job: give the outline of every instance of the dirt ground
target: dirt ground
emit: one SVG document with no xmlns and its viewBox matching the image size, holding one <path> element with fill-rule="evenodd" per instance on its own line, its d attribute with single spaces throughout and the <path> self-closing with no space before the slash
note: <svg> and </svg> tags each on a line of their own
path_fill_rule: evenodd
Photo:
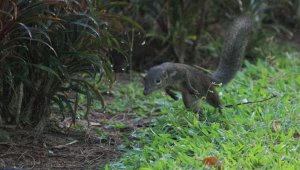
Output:
<svg viewBox="0 0 300 170">
<path fill-rule="evenodd" d="M 116 146 L 118 140 L 116 135 L 115 142 L 111 143 L 107 142 L 101 143 L 95 140 L 85 140 L 78 134 L 61 134 L 50 132 L 44 132 L 38 140 L 34 140 L 34 136 L 28 131 L 24 130 L 22 131 L 16 131 L 11 137 L 11 142 L 4 142 L 0 143 L 0 148 L 1 152 L 0 159 L 0 167 L 14 167 L 30 169 L 84 169 L 86 168 L 97 169 L 98 166 L 107 162 L 112 161 L 119 157 L 122 153 L 122 151 L 118 150 Z M 65 145 L 71 143 L 70 145 Z"/>
<path fill-rule="evenodd" d="M 23 129 L 19 130 L 12 128 L 4 129 L 10 133 L 9 140 L 0 140 L 0 169 L 11 167 L 29 169 L 74 169 L 78 170 L 83 169 L 101 169 L 105 164 L 115 160 L 122 156 L 123 152 L 119 146 L 123 144 L 124 136 L 128 139 L 132 141 L 133 139 L 130 134 L 136 130 L 147 126 L 151 118 L 142 118 L 133 116 L 126 113 L 118 113 L 113 115 L 108 113 L 104 113 L 100 111 L 95 111 L 89 115 L 90 127 L 86 120 L 77 120 L 76 123 L 83 129 L 77 128 L 69 128 L 72 118 L 66 118 L 62 121 L 60 117 L 54 114 L 51 119 L 50 128 L 48 128 L 37 138 L 35 138 L 35 134 L 30 130 Z M 119 122 L 127 126 L 125 128 L 117 128 L 106 125 L 108 121 Z M 122 76 L 120 81 L 128 83 L 126 76 Z M 105 134 L 104 138 L 99 137 L 99 132 Z M 112 96 L 107 96 L 108 100 L 113 100 Z"/>
<path fill-rule="evenodd" d="M 115 160 L 121 156 L 123 151 L 117 147 L 123 142 L 123 136 L 129 134 L 136 129 L 143 128 L 142 121 L 138 121 L 142 124 L 136 123 L 136 118 L 122 114 L 112 116 L 104 113 L 93 113 L 94 118 L 91 122 L 90 128 L 83 130 L 83 132 L 71 128 L 57 131 L 47 130 L 37 139 L 35 139 L 34 135 L 35 134 L 28 130 L 18 130 L 10 129 L 10 141 L 0 142 L 0 169 L 6 167 L 14 167 L 30 169 L 99 169 L 107 163 Z M 128 126 L 126 129 L 119 129 L 106 126 L 100 122 L 109 121 L 109 120 L 118 121 Z M 95 128 L 108 135 L 103 139 L 99 138 L 94 132 Z M 79 124 L 85 124 L 86 122 L 79 122 Z"/>
<path fill-rule="evenodd" d="M 93 113 L 91 117 L 95 117 L 89 122 L 91 123 L 90 128 L 83 130 L 83 132 L 78 131 L 71 128 L 57 131 L 49 130 L 45 131 L 38 139 L 34 139 L 34 133 L 27 130 L 15 130 L 11 129 L 11 134 L 9 142 L 0 142 L 0 168 L 9 167 L 14 167 L 30 169 L 99 169 L 109 162 L 116 160 L 122 155 L 123 151 L 117 147 L 123 142 L 123 136 L 125 135 L 130 138 L 129 133 L 145 126 L 147 120 L 142 121 L 132 116 L 126 116 L 125 112 L 113 116 L 103 113 Z M 111 120 L 120 122 L 128 126 L 127 128 L 121 129 L 105 126 L 104 122 Z M 108 135 L 104 140 L 100 138 L 94 133 L 95 128 Z M 76 122 L 83 125 L 87 122 Z"/>
</svg>

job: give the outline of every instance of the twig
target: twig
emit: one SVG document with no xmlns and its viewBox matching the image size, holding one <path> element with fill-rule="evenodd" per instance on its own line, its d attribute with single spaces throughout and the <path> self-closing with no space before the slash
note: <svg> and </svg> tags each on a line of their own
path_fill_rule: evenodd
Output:
<svg viewBox="0 0 300 170">
<path fill-rule="evenodd" d="M 276 97 L 278 96 L 274 94 L 271 96 L 272 97 L 261 99 L 263 100 L 252 101 L 246 102 L 242 102 L 235 104 L 230 104 L 223 106 L 229 108 L 230 108 L 234 106 L 243 105 L 257 103 L 264 102 Z"/>
<path fill-rule="evenodd" d="M 60 169 L 69 169 L 71 168 L 74 169 L 72 168 L 77 169 L 85 168 L 85 166 L 82 166 L 72 165 L 70 166 L 51 166 L 51 168 Z"/>
<path fill-rule="evenodd" d="M 208 69 L 206 69 L 202 67 L 197 65 L 193 65 L 194 68 L 195 66 L 195 68 L 203 71 L 207 73 L 212 74 L 212 72 Z"/>
<path fill-rule="evenodd" d="M 52 147 L 58 149 L 64 148 L 70 145 L 74 144 L 78 142 L 78 140 L 74 140 L 74 141 L 67 143 L 63 145 L 59 145 Z"/>
<path fill-rule="evenodd" d="M 23 99 L 23 94 L 24 96 L 23 89 L 23 83 L 21 82 L 19 86 L 19 93 L 17 101 L 16 116 L 16 124 L 19 125 L 20 121 L 21 108 Z"/>
</svg>

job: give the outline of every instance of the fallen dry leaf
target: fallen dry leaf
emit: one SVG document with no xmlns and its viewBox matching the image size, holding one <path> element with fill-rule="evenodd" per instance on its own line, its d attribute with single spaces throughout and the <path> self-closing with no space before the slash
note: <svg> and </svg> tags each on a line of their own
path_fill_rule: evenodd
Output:
<svg viewBox="0 0 300 170">
<path fill-rule="evenodd" d="M 72 124 L 72 118 L 70 117 L 66 117 L 61 123 L 60 121 L 58 126 L 61 128 L 70 128 Z"/>
<path fill-rule="evenodd" d="M 273 120 L 271 124 L 271 128 L 273 132 L 277 132 L 281 130 L 282 129 L 281 122 L 280 120 Z"/>
<path fill-rule="evenodd" d="M 221 163 L 217 157 L 213 156 L 207 156 L 209 157 L 205 157 L 202 161 L 202 163 L 206 165 L 211 167 L 215 167 L 219 170 L 221 170 Z"/>
<path fill-rule="evenodd" d="M 294 140 L 295 139 L 299 139 L 300 138 L 300 134 L 297 132 L 296 131 L 293 135 Z"/>
</svg>

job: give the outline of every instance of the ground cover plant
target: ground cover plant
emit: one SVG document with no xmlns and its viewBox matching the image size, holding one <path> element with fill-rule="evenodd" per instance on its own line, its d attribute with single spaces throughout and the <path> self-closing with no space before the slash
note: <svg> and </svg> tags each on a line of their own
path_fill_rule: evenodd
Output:
<svg viewBox="0 0 300 170">
<path fill-rule="evenodd" d="M 211 167 L 221 169 L 295 169 L 300 166 L 300 150 L 299 143 L 300 119 L 299 115 L 300 111 L 300 74 L 300 60 L 299 53 L 286 47 L 271 45 L 267 49 L 259 48 L 265 57 L 253 63 L 245 62 L 245 67 L 229 85 L 219 89 L 224 104 L 232 104 L 240 102 L 260 100 L 274 95 L 278 96 L 270 100 L 249 105 L 242 105 L 231 108 L 225 108 L 222 116 L 209 107 L 205 107 L 206 119 L 199 122 L 195 114 L 186 110 L 180 100 L 174 101 L 158 92 L 150 96 L 143 97 L 141 84 L 133 83 L 127 86 L 122 86 L 116 90 L 116 100 L 108 107 L 130 110 L 129 114 L 153 117 L 151 127 L 131 132 L 131 136 L 136 139 L 135 143 L 130 145 L 126 154 L 118 161 L 106 167 L 110 169 L 195 169 Z"/>
</svg>

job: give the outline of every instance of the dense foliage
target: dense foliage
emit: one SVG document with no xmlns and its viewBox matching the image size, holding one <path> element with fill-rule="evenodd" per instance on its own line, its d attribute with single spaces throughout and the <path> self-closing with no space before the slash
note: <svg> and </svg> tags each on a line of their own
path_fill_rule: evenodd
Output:
<svg viewBox="0 0 300 170">
<path fill-rule="evenodd" d="M 93 85 L 94 81 L 89 81 L 89 79 L 107 79 L 110 85 L 114 79 L 108 53 L 113 50 L 122 51 L 119 46 L 120 41 L 117 36 L 120 32 L 115 25 L 121 25 L 122 16 L 112 15 L 107 12 L 108 7 L 100 3 L 79 3 L 76 1 L 67 1 L 69 2 L 47 0 L 43 1 L 18 1 L 17 3 L 7 0 L 3 0 L 1 4 L 0 19 L 1 17 L 0 32 L 0 111 L 3 121 L 18 125 L 27 124 L 31 126 L 36 126 L 38 131 L 41 132 L 50 114 L 50 106 L 56 104 L 60 109 L 61 113 L 69 111 L 75 118 L 77 107 L 77 94 L 82 94 L 86 96 L 87 114 L 93 98 L 99 100 L 104 103 L 100 93 Z"/>
<path fill-rule="evenodd" d="M 166 0 L 162 1 L 158 0 L 151 1 L 149 0 L 143 1 L 129 0 L 129 5 L 122 12 L 129 15 L 141 25 L 146 30 L 145 41 L 137 37 L 134 42 L 136 48 L 133 49 L 133 61 L 134 69 L 143 71 L 144 69 L 165 61 L 184 62 L 189 64 L 196 63 L 200 63 L 207 68 L 212 58 L 217 57 L 222 46 L 222 42 L 217 40 L 222 39 L 225 32 L 229 24 L 236 16 L 243 15 L 249 15 L 256 24 L 254 28 L 255 35 L 253 35 L 249 45 L 249 49 L 246 54 L 248 58 L 259 55 L 252 50 L 255 46 L 265 43 L 265 39 L 271 34 L 283 33 L 289 37 L 293 33 L 288 29 L 294 29 L 299 28 L 300 8 L 299 1 L 293 0 L 282 1 L 278 0 L 274 1 L 248 0 L 230 0 L 226 1 L 212 0 Z"/>
</svg>

